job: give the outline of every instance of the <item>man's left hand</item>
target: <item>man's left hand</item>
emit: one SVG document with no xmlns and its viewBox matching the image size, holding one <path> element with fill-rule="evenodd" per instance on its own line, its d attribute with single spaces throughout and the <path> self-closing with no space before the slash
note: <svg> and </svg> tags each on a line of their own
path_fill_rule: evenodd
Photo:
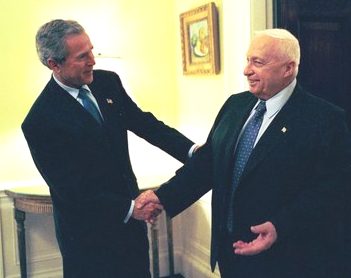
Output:
<svg viewBox="0 0 351 278">
<path fill-rule="evenodd" d="M 271 222 L 265 222 L 263 224 L 251 227 L 251 231 L 256 234 L 258 234 L 257 238 L 250 242 L 237 241 L 233 243 L 234 253 L 240 255 L 255 255 L 260 253 L 268 249 L 276 242 L 277 238 L 277 234 L 276 230 L 274 226 Z"/>
</svg>

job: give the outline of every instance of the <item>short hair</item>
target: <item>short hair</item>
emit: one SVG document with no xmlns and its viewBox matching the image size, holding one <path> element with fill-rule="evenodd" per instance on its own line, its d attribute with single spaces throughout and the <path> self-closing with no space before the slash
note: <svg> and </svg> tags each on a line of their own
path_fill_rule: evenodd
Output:
<svg viewBox="0 0 351 278">
<path fill-rule="evenodd" d="M 276 39 L 280 40 L 280 42 L 279 47 L 283 55 L 285 55 L 296 63 L 296 69 L 298 68 L 300 61 L 300 48 L 298 40 L 294 35 L 285 29 L 273 28 L 275 29 L 268 29 L 255 32 L 255 37 L 266 36 Z"/>
<path fill-rule="evenodd" d="M 66 40 L 67 36 L 77 34 L 77 35 L 85 32 L 84 28 L 77 22 L 72 20 L 67 20 L 57 19 L 46 23 L 40 27 L 36 35 L 36 47 L 38 55 L 40 60 L 45 66 L 49 67 L 47 62 L 49 58 L 53 59 L 60 64 L 64 62 L 68 54 L 66 44 Z"/>
</svg>

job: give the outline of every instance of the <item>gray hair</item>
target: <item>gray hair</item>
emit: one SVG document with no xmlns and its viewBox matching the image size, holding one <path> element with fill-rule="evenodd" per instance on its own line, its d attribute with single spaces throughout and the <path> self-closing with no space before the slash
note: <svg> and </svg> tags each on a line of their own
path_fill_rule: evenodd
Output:
<svg viewBox="0 0 351 278">
<path fill-rule="evenodd" d="M 274 28 L 276 29 L 268 29 L 255 32 L 255 37 L 263 36 L 267 36 L 276 39 L 280 41 L 279 47 L 283 55 L 295 62 L 296 66 L 296 73 L 297 75 L 298 68 L 300 61 L 300 48 L 299 43 L 297 39 L 293 34 L 288 31 L 284 29 Z"/>
<path fill-rule="evenodd" d="M 80 34 L 85 32 L 84 28 L 77 22 L 72 20 L 67 20 L 57 19 L 49 22 L 40 27 L 36 35 L 36 47 L 39 58 L 42 63 L 43 64 L 48 67 L 48 59 L 50 58 L 56 61 L 57 63 L 62 64 L 65 60 L 68 54 L 66 44 L 66 40 L 67 36 L 76 34 Z"/>
</svg>

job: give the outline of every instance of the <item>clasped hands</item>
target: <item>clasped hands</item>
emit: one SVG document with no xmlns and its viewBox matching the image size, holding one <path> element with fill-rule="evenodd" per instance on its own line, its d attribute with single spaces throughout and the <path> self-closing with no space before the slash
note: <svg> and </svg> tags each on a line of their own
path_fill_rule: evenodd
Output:
<svg viewBox="0 0 351 278">
<path fill-rule="evenodd" d="M 162 212 L 163 208 L 163 207 L 154 191 L 150 190 L 147 190 L 139 195 L 135 200 L 135 203 L 132 215 L 132 217 L 138 220 L 142 220 L 152 224 L 156 221 L 157 216 Z"/>
</svg>

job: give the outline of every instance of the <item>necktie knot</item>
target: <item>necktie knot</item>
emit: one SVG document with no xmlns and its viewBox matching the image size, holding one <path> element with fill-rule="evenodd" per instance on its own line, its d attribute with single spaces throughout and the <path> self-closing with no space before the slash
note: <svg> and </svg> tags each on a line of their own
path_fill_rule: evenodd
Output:
<svg viewBox="0 0 351 278">
<path fill-rule="evenodd" d="M 78 97 L 79 98 L 82 100 L 87 99 L 85 98 L 89 98 L 90 97 L 86 94 L 89 92 L 88 90 L 84 88 L 80 88 L 79 90 Z"/>
<path fill-rule="evenodd" d="M 254 112 L 258 115 L 256 116 L 261 116 L 265 113 L 267 109 L 266 108 L 266 102 L 261 100 L 257 106 L 255 110 L 257 112 Z"/>
</svg>

